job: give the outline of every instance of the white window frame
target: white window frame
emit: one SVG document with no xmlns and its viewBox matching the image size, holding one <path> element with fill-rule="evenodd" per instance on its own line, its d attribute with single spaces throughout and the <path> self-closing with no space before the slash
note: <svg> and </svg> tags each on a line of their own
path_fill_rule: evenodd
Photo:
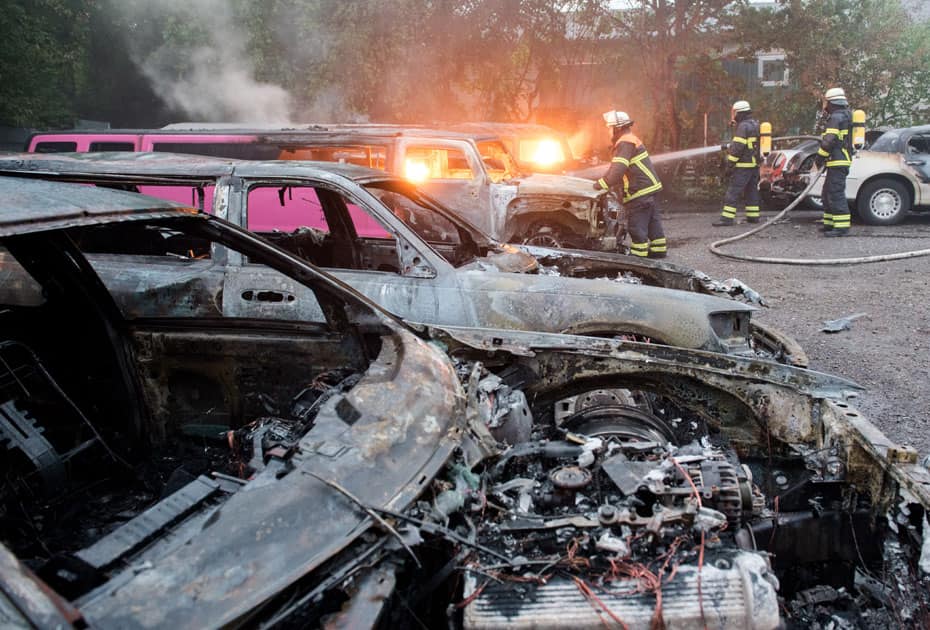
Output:
<svg viewBox="0 0 930 630">
<path fill-rule="evenodd" d="M 764 64 L 767 62 L 777 62 L 775 61 L 785 62 L 786 56 L 784 53 L 776 52 L 771 53 L 757 54 L 757 77 L 763 87 L 787 86 L 789 82 L 789 69 L 786 64 L 784 68 L 782 80 L 776 81 L 764 80 Z"/>
</svg>

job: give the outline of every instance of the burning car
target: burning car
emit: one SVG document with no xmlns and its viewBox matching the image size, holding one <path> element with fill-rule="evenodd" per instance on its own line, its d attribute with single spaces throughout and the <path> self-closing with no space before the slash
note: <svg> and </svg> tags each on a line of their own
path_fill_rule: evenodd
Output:
<svg viewBox="0 0 930 630">
<path fill-rule="evenodd" d="M 186 207 L 118 191 L 0 177 L 4 270 L 20 263 L 29 274 L 3 283 L 3 436 L 11 456 L 3 459 L 0 616 L 7 625 L 46 627 L 429 627 L 478 628 L 697 627 L 750 628 L 924 625 L 928 603 L 930 475 L 910 450 L 891 443 L 846 401 L 856 385 L 838 378 L 770 362 L 628 341 L 443 326 L 417 334 L 333 277 L 233 225 Z M 170 314 L 162 301 L 138 288 L 146 313 L 134 316 L 112 291 L 123 280 L 97 275 L 90 255 L 106 243 L 123 247 L 116 256 L 176 257 L 175 250 L 217 244 L 268 268 L 302 300 L 316 299 L 328 320 L 320 325 L 280 317 L 241 317 L 225 308 L 245 298 L 214 274 L 177 283 Z M 213 301 L 198 298 L 202 282 L 210 285 Z"/>
<path fill-rule="evenodd" d="M 497 136 L 501 140 L 521 171 L 526 172 L 563 174 L 583 168 L 583 162 L 575 158 L 567 139 L 563 134 L 545 125 L 525 123 L 505 123 L 478 122 L 458 124 L 452 127 L 452 131 L 461 131 L 474 134 Z"/>
<path fill-rule="evenodd" d="M 355 166 L 290 162 L 240 162 L 201 157 L 135 153 L 110 156 L 98 154 L 8 156 L 0 160 L 0 171 L 126 188 L 203 206 L 330 271 L 404 320 L 422 323 L 635 338 L 664 344 L 741 354 L 760 354 L 800 365 L 807 361 L 803 352 L 790 337 L 751 321 L 752 306 L 703 294 L 730 291 L 759 298 L 739 281 L 719 283 L 691 270 L 604 253 L 559 251 L 536 248 L 519 249 L 497 243 L 399 178 Z M 243 312 L 289 312 L 303 308 L 288 292 L 268 285 L 261 269 L 244 259 L 196 248 L 177 250 L 188 257 L 212 258 L 217 266 L 235 270 L 237 289 L 254 297 L 239 303 Z M 134 277 L 132 287 L 145 285 L 156 295 L 162 282 L 169 287 L 187 272 L 151 274 L 147 268 L 127 269 L 118 265 L 102 272 Z M 320 315 L 309 309 L 302 314 L 311 320 Z"/>
</svg>

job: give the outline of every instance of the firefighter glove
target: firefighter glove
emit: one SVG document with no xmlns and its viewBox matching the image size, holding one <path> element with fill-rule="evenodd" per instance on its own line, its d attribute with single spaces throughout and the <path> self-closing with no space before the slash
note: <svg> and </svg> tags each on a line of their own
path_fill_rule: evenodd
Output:
<svg viewBox="0 0 930 630">
<path fill-rule="evenodd" d="M 603 191 L 604 189 L 598 180 L 593 183 L 593 189 L 597 191 Z"/>
<path fill-rule="evenodd" d="M 825 162 L 826 158 L 820 155 L 815 155 L 814 160 L 814 164 L 818 170 L 823 169 Z"/>
</svg>

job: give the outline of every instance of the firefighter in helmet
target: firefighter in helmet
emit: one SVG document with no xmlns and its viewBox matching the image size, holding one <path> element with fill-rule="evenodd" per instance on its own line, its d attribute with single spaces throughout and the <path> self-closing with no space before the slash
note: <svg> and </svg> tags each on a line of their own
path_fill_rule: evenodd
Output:
<svg viewBox="0 0 930 630">
<path fill-rule="evenodd" d="M 663 188 L 653 167 L 647 151 L 642 142 L 631 130 L 633 121 L 626 112 L 612 110 L 602 114 L 606 124 L 612 131 L 613 158 L 607 173 L 593 185 L 596 190 L 616 189 L 628 215 L 628 228 L 631 238 L 631 254 L 641 257 L 664 258 L 667 254 L 667 243 L 655 194 Z"/>
<path fill-rule="evenodd" d="M 850 211 L 845 192 L 846 181 L 851 163 L 852 143 L 852 115 L 843 89 L 836 87 L 827 90 L 824 95 L 826 120 L 826 127 L 822 135 L 819 149 L 815 158 L 815 164 L 821 168 L 826 165 L 826 172 L 822 194 L 824 212 L 822 229 L 825 237 L 843 236 L 848 234 L 851 221 Z"/>
<path fill-rule="evenodd" d="M 759 171 L 760 160 L 759 147 L 760 123 L 753 117 L 750 105 L 745 99 L 734 102 L 731 111 L 731 124 L 735 124 L 735 131 L 730 143 L 726 147 L 727 154 L 726 171 L 729 177 L 729 184 L 726 192 L 721 217 L 712 225 L 717 226 L 734 225 L 739 206 L 744 204 L 747 221 L 756 224 L 760 219 Z"/>
</svg>

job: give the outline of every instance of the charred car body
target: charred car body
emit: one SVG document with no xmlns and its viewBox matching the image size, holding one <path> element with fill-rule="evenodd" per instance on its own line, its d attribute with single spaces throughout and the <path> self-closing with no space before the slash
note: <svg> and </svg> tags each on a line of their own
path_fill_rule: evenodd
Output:
<svg viewBox="0 0 930 630">
<path fill-rule="evenodd" d="M 199 157 L 136 153 L 115 155 L 93 154 L 9 156 L 0 160 L 0 171 L 126 188 L 154 195 L 203 203 L 210 211 L 269 239 L 313 263 L 326 268 L 389 311 L 411 322 L 634 338 L 672 345 L 741 354 L 757 353 L 803 366 L 807 358 L 794 341 L 777 331 L 750 322 L 751 306 L 710 296 L 704 293 L 744 292 L 758 300 L 758 296 L 736 280 L 721 284 L 693 271 L 666 264 L 636 262 L 630 257 L 602 253 L 559 251 L 528 247 L 525 251 L 497 243 L 424 196 L 407 181 L 356 166 L 291 162 L 240 162 Z M 244 290 L 251 290 L 254 299 L 242 305 L 243 311 L 290 313 L 303 307 L 289 298 L 288 288 L 269 285 L 261 269 L 244 258 L 181 248 L 174 253 L 200 259 L 197 264 L 235 269 Z M 101 272 L 122 275 L 131 291 L 143 285 L 156 294 L 161 283 L 169 287 L 190 275 L 183 265 L 173 270 L 161 264 L 156 275 L 144 267 L 119 264 Z M 307 310 L 301 314 L 311 320 L 319 314 Z"/>
<path fill-rule="evenodd" d="M 844 401 L 853 383 L 776 363 L 632 342 L 543 334 L 452 328 L 430 330 L 431 346 L 372 304 L 312 266 L 219 219 L 134 194 L 0 177 L 1 238 L 7 264 L 18 260 L 44 292 L 5 286 L 2 425 L 7 449 L 1 495 L 0 616 L 5 625 L 48 627 L 172 627 L 445 626 L 469 628 L 625 626 L 760 628 L 866 623 L 920 626 L 927 621 L 929 475 L 908 450 L 892 444 Z M 120 307 L 83 253 L 99 242 L 140 230 L 151 233 L 148 256 L 167 255 L 180 239 L 213 240 L 269 266 L 303 288 L 299 299 L 317 299 L 328 317 L 325 326 L 273 318 L 205 317 L 195 308 L 166 317 L 152 303 L 150 317 L 133 316 Z M 246 298 L 231 290 L 217 296 L 217 309 Z M 178 285 L 177 300 L 192 289 Z"/>
<path fill-rule="evenodd" d="M 309 125 L 286 129 L 237 128 L 234 124 L 189 124 L 171 125 L 162 130 L 118 130 L 102 132 L 47 132 L 34 135 L 28 144 L 28 151 L 146 150 L 253 159 L 312 160 L 354 164 L 386 171 L 415 182 L 426 192 L 500 241 L 616 250 L 616 235 L 606 233 L 606 218 L 617 215 L 619 204 L 603 191 L 593 191 L 589 181 L 560 175 L 520 173 L 501 139 L 493 133 L 476 133 L 409 126 L 371 124 Z"/>
</svg>

